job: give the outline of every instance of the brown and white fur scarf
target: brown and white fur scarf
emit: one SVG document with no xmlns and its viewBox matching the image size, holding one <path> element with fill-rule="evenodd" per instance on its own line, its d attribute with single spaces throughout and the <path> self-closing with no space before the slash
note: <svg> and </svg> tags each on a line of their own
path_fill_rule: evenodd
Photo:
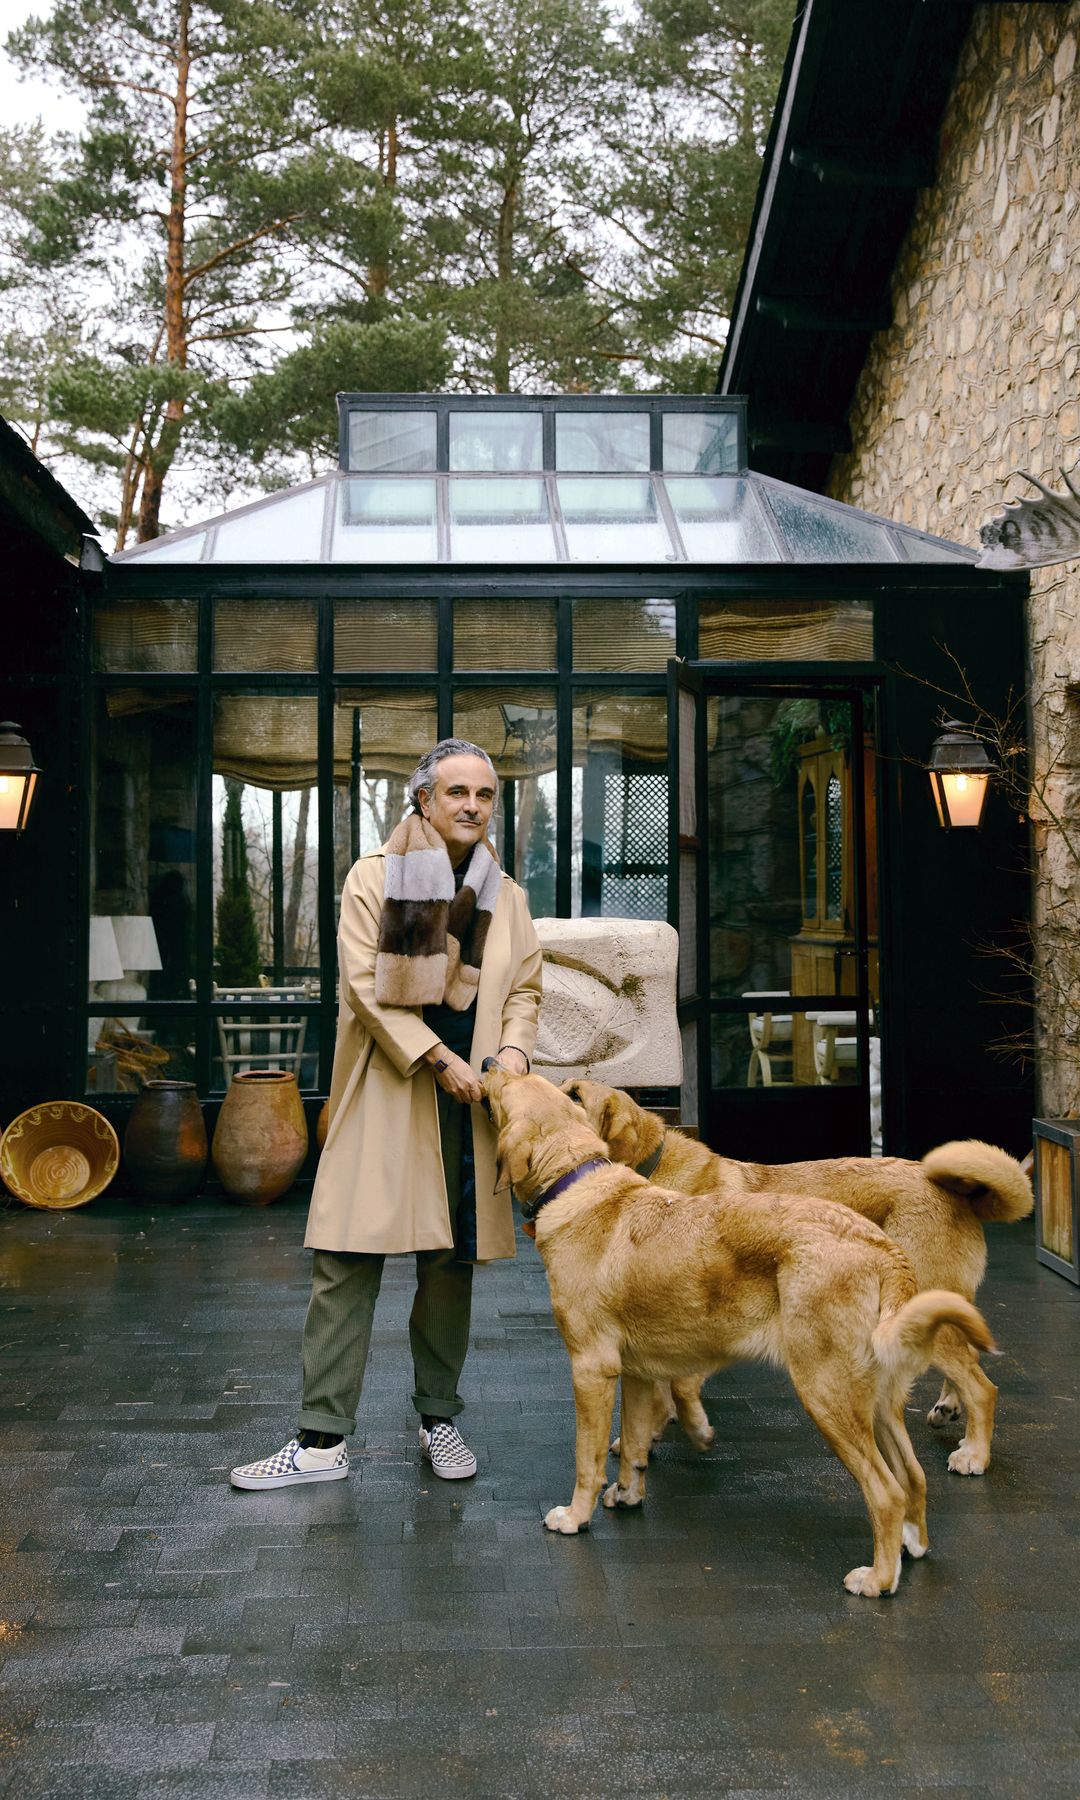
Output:
<svg viewBox="0 0 1080 1800">
<path fill-rule="evenodd" d="M 458 892 L 446 843 L 432 825 L 419 814 L 412 813 L 394 830 L 386 845 L 384 897 L 375 967 L 375 999 L 382 1004 L 415 1007 L 444 1002 L 456 1011 L 465 1011 L 476 997 L 485 942 L 503 876 L 492 846 L 485 840 L 474 847 Z"/>
</svg>

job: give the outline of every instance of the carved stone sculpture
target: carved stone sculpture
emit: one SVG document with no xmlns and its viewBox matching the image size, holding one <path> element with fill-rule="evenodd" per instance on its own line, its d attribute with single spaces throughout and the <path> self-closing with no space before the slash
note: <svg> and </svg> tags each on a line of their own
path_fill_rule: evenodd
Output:
<svg viewBox="0 0 1080 1800">
<path fill-rule="evenodd" d="M 533 1069 L 556 1082 L 585 1074 L 615 1086 L 678 1086 L 682 1078 L 681 1044 L 676 1009 L 678 935 L 666 922 L 605 918 L 539 919 L 534 922 L 544 951 L 543 994 Z"/>
<path fill-rule="evenodd" d="M 1043 498 L 1008 503 L 1004 511 L 979 529 L 983 546 L 976 567 L 1007 570 L 1047 566 L 1080 557 L 1080 493 L 1063 469 L 1062 477 L 1068 490 L 1068 495 L 1057 495 L 1033 475 L 1019 471 L 1037 489 Z"/>
</svg>

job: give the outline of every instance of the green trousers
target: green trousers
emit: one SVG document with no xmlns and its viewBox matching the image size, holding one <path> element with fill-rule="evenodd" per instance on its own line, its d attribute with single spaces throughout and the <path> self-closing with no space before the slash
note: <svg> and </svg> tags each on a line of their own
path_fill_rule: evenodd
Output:
<svg viewBox="0 0 1080 1800">
<path fill-rule="evenodd" d="M 385 1258 L 380 1254 L 313 1251 L 312 1291 L 303 1334 L 303 1404 L 297 1420 L 300 1429 L 348 1435 L 354 1431 Z M 416 1252 L 416 1292 L 409 1323 L 415 1383 L 412 1401 L 418 1412 L 438 1418 L 451 1418 L 463 1409 L 456 1389 L 468 1347 L 473 1265 L 458 1260 L 456 1248 Z M 437 1089 L 441 1141 L 451 1221 L 457 1239 L 463 1108 Z"/>
</svg>

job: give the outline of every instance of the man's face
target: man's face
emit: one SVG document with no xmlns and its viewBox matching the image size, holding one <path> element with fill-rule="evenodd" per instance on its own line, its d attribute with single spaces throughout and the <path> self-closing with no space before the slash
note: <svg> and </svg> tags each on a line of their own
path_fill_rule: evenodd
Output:
<svg viewBox="0 0 1080 1800">
<path fill-rule="evenodd" d="M 486 834 L 495 799 L 495 785 L 490 766 L 479 757 L 467 753 L 447 757 L 437 765 L 432 790 L 421 789 L 418 797 L 423 815 L 434 827 L 446 843 L 452 863 L 456 866 Z"/>
</svg>

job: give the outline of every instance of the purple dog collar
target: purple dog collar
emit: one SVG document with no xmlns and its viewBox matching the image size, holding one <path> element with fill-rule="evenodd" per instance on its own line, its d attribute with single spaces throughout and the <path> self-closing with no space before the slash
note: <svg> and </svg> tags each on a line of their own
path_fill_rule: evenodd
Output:
<svg viewBox="0 0 1080 1800">
<path fill-rule="evenodd" d="M 609 1158 L 593 1158 L 572 1170 L 559 1179 L 532 1203 L 519 1202 L 526 1223 L 533 1223 L 542 1208 L 572 1186 L 581 1178 L 597 1169 L 611 1166 Z"/>
</svg>

